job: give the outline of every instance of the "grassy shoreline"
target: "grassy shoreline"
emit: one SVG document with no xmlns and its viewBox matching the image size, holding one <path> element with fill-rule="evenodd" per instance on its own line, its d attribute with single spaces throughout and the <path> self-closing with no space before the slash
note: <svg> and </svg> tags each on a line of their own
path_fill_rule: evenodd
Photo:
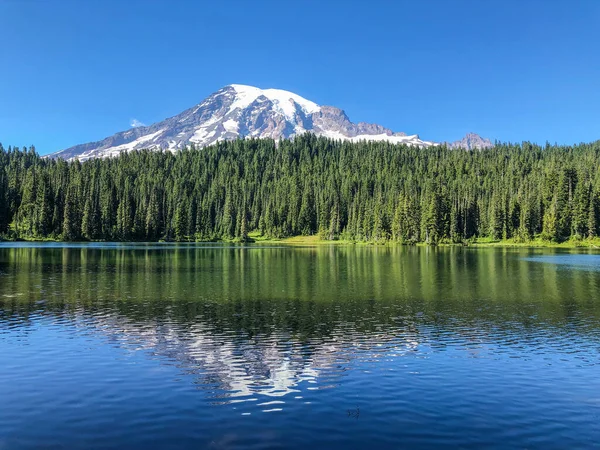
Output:
<svg viewBox="0 0 600 450">
<path fill-rule="evenodd" d="M 510 248 L 534 248 L 595 249 L 600 250 L 600 238 L 576 240 L 572 239 L 561 243 L 539 239 L 535 239 L 525 242 L 520 242 L 512 239 L 504 240 L 492 240 L 488 238 L 480 238 L 464 243 L 454 243 L 444 242 L 436 245 L 440 247 L 470 247 L 485 248 L 489 247 Z M 279 238 L 265 237 L 256 232 L 249 234 L 249 240 L 245 244 L 262 245 L 268 245 L 313 246 L 340 246 L 347 245 L 370 246 L 403 246 L 404 244 L 392 241 L 375 242 L 371 241 L 335 240 L 325 240 L 316 235 L 307 235 Z M 71 242 L 50 238 L 26 238 L 12 239 L 0 238 L 0 242 Z M 243 243 L 238 240 L 230 240 L 204 241 L 184 241 L 181 243 L 204 242 Z M 430 246 L 425 243 L 417 243 L 416 246 Z M 83 242 L 111 242 L 111 241 L 80 241 Z M 116 242 L 139 242 L 137 241 L 113 241 Z M 179 241 L 171 241 L 176 243 Z"/>
<path fill-rule="evenodd" d="M 559 243 L 540 239 L 536 239 L 525 242 L 520 242 L 513 240 L 500 240 L 496 241 L 484 238 L 481 238 L 465 244 L 459 243 L 441 243 L 436 246 L 443 247 L 463 246 L 472 247 L 497 247 L 508 248 L 512 247 L 535 248 L 588 248 L 600 250 L 600 238 L 580 240 L 570 240 Z M 375 242 L 369 242 L 345 240 L 324 240 L 315 235 L 311 236 L 297 236 L 279 239 L 273 238 L 254 238 L 254 243 L 259 244 L 313 245 L 352 245 L 375 246 L 402 246 L 403 244 L 397 242 L 389 241 L 379 243 Z M 416 246 L 429 246 L 425 243 L 417 243 Z"/>
</svg>

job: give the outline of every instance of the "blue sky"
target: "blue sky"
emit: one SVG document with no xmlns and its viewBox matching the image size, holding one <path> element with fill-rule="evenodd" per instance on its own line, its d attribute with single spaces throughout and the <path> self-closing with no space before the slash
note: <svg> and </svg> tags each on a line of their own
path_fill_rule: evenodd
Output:
<svg viewBox="0 0 600 450">
<path fill-rule="evenodd" d="M 128 128 L 133 119 L 149 124 L 181 112 L 227 84 L 236 83 L 290 90 L 318 103 L 339 106 L 354 121 L 369 121 L 430 140 L 456 140 L 470 130 L 496 140 L 571 143 L 600 140 L 600 1 L 518 0 L 361 1 L 341 0 L 264 1 L 106 0 L 0 0 L 0 141 L 5 145 L 35 145 L 42 154 L 105 137 Z"/>
</svg>

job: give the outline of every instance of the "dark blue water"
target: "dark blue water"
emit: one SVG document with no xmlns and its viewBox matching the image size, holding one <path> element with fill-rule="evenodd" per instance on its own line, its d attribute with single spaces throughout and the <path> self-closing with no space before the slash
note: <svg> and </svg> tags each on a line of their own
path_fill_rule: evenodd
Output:
<svg viewBox="0 0 600 450">
<path fill-rule="evenodd" d="M 171 245 L 4 245 L 0 246 L 0 448 L 344 448 L 593 448 L 600 444 L 600 261 L 598 255 L 534 250 L 341 247 L 296 248 Z"/>
</svg>

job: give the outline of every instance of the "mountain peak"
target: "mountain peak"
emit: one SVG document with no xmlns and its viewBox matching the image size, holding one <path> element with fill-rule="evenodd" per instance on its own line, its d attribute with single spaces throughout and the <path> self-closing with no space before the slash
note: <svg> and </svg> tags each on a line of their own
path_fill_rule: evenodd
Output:
<svg viewBox="0 0 600 450">
<path fill-rule="evenodd" d="M 468 150 L 489 148 L 493 146 L 493 144 L 490 139 L 484 138 L 477 134 L 472 132 L 468 132 L 462 139 L 447 144 L 449 148 L 457 149 L 459 148 Z"/>
<path fill-rule="evenodd" d="M 266 89 L 240 84 L 232 84 L 219 89 L 195 106 L 177 115 L 151 125 L 132 128 L 96 142 L 78 145 L 51 155 L 55 157 L 84 160 L 91 158 L 116 156 L 122 152 L 141 148 L 176 151 L 192 143 L 199 147 L 210 145 L 222 140 L 229 140 L 244 137 L 271 138 L 275 140 L 290 138 L 308 132 L 334 139 L 354 141 L 384 141 L 426 147 L 435 143 L 419 139 L 418 134 L 408 135 L 402 132 L 395 132 L 380 125 L 362 122 L 352 123 L 343 110 L 332 106 L 321 106 L 297 94 L 282 89 Z M 492 145 L 473 133 L 449 146 L 474 148 L 480 145 Z"/>
<path fill-rule="evenodd" d="M 252 86 L 237 84 L 232 84 L 222 89 L 232 88 L 235 92 L 237 100 L 231 105 L 231 109 L 239 108 L 243 109 L 248 107 L 254 102 L 261 98 L 265 98 L 273 103 L 274 107 L 286 116 L 286 118 L 293 118 L 295 114 L 295 109 L 294 104 L 299 105 L 305 114 L 311 114 L 317 112 L 321 108 L 317 104 L 289 91 L 277 89 L 262 89 Z"/>
</svg>

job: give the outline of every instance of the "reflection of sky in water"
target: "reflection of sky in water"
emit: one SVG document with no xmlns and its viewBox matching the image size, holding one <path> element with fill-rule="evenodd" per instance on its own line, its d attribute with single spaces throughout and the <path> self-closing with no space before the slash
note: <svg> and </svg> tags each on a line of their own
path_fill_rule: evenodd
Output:
<svg viewBox="0 0 600 450">
<path fill-rule="evenodd" d="M 593 271 L 600 271 L 600 255 L 592 255 L 571 254 L 567 255 L 548 255 L 523 258 L 526 261 L 537 262 L 557 265 L 561 269 L 569 269 Z"/>
</svg>

